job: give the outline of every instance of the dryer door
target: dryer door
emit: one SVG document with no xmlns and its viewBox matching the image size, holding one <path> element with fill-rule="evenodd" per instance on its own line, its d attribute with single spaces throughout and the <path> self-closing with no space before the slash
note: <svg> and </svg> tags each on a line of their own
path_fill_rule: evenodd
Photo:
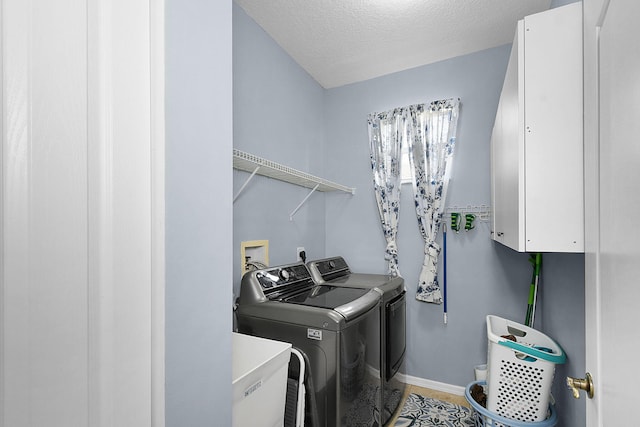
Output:
<svg viewBox="0 0 640 427">
<path fill-rule="evenodd" d="M 386 323 L 385 327 L 386 341 L 385 381 L 389 381 L 394 376 L 402 364 L 404 357 L 406 345 L 406 291 L 403 291 L 400 295 L 387 303 L 385 307 L 385 315 Z"/>
</svg>

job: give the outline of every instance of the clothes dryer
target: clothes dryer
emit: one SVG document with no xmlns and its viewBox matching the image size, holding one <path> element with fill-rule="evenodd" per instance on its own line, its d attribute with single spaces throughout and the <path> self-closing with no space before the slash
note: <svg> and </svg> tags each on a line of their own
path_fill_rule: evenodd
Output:
<svg viewBox="0 0 640 427">
<path fill-rule="evenodd" d="M 342 257 L 337 256 L 308 262 L 307 266 L 315 282 L 319 284 L 348 288 L 377 290 L 381 294 L 380 315 L 380 357 L 381 361 L 380 386 L 383 403 L 382 421 L 384 425 L 392 416 L 398 407 L 406 385 L 401 377 L 404 372 L 404 362 L 406 346 L 406 294 L 403 278 L 387 275 L 375 274 L 353 273 Z"/>
</svg>

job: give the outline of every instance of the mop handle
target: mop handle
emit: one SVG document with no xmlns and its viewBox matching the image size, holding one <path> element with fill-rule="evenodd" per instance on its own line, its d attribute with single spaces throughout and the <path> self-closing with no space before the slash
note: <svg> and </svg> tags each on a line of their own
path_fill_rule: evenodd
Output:
<svg viewBox="0 0 640 427">
<path fill-rule="evenodd" d="M 447 324 L 447 263 L 447 238 L 446 240 L 447 231 L 446 220 L 443 224 L 443 302 L 444 314 L 443 316 L 444 324 Z"/>
</svg>

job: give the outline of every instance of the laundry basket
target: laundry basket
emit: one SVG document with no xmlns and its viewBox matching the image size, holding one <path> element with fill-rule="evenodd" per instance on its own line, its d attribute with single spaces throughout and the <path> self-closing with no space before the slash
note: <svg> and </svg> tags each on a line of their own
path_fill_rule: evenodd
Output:
<svg viewBox="0 0 640 427">
<path fill-rule="evenodd" d="M 545 420 L 534 422 L 523 422 L 503 417 L 496 413 L 488 410 L 476 402 L 471 395 L 471 390 L 475 384 L 483 386 L 487 383 L 484 381 L 477 381 L 469 384 L 465 390 L 465 397 L 472 407 L 473 411 L 472 417 L 475 427 L 554 427 L 557 423 L 557 414 L 553 405 L 549 405 L 547 413 L 548 415 Z"/>
<path fill-rule="evenodd" d="M 553 339 L 534 329 L 493 315 L 488 315 L 486 319 L 487 326 L 488 342 L 487 409 L 501 417 L 522 422 L 538 422 L 546 419 L 556 364 L 563 364 L 566 359 L 564 351 Z M 516 341 L 503 337 L 511 335 Z"/>
</svg>

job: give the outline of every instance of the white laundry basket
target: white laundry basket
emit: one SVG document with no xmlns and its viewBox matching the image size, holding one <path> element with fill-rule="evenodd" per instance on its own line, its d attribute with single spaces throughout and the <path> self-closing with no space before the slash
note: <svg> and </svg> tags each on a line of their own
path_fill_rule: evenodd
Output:
<svg viewBox="0 0 640 427">
<path fill-rule="evenodd" d="M 482 386 L 486 385 L 485 381 L 476 381 L 469 384 L 465 389 L 465 396 L 473 410 L 472 419 L 474 427 L 555 427 L 558 421 L 557 413 L 553 405 L 550 405 L 548 411 L 549 415 L 545 420 L 536 422 L 522 422 L 503 417 L 495 413 L 488 410 L 478 403 L 473 397 L 471 391 L 475 385 Z"/>
<path fill-rule="evenodd" d="M 547 419 L 551 389 L 556 364 L 563 364 L 566 359 L 564 351 L 554 340 L 533 328 L 492 315 L 486 317 L 488 342 L 487 409 L 503 417 L 524 422 L 537 422 Z M 514 335 L 517 341 L 504 338 L 505 335 Z"/>
</svg>

